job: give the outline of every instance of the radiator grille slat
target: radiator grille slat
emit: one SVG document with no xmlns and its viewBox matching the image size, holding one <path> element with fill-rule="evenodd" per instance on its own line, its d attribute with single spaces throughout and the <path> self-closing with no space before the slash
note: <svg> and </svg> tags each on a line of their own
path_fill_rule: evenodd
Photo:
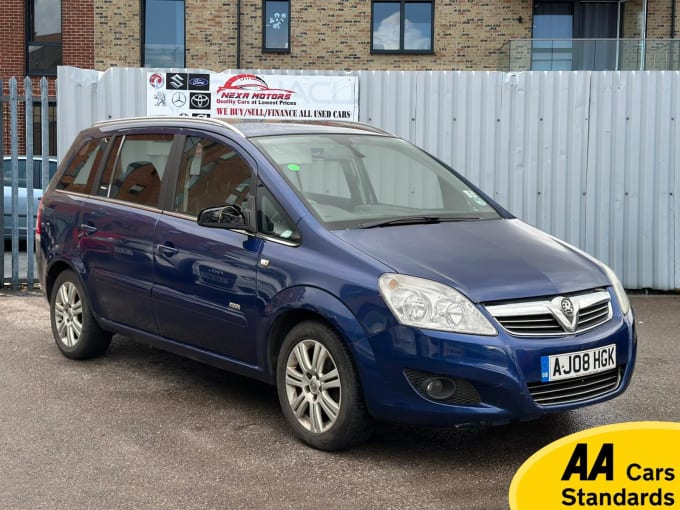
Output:
<svg viewBox="0 0 680 510">
<path fill-rule="evenodd" d="M 616 390 L 620 385 L 623 366 L 609 371 L 573 379 L 544 383 L 534 383 L 528 384 L 529 391 L 534 401 L 538 404 L 544 406 L 559 405 L 578 402 L 601 396 Z"/>
<path fill-rule="evenodd" d="M 568 296 L 559 296 L 527 301 L 487 305 L 487 309 L 507 332 L 515 336 L 559 336 L 582 333 L 599 326 L 611 319 L 613 315 L 609 293 L 604 290 L 595 290 L 590 292 Z M 576 316 L 575 323 L 569 321 L 572 320 L 562 312 L 557 305 L 563 299 L 574 303 Z"/>
</svg>

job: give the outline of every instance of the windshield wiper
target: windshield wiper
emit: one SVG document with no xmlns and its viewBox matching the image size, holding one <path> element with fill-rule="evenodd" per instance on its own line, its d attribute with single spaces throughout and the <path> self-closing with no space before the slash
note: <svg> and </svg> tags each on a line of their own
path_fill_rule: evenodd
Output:
<svg viewBox="0 0 680 510">
<path fill-rule="evenodd" d="M 440 216 L 418 215 L 416 216 L 406 216 L 380 220 L 364 223 L 359 225 L 359 229 L 368 229 L 372 228 L 405 225 L 424 224 L 428 224 L 446 222 L 471 221 L 480 220 L 480 217 L 468 216 Z"/>
</svg>

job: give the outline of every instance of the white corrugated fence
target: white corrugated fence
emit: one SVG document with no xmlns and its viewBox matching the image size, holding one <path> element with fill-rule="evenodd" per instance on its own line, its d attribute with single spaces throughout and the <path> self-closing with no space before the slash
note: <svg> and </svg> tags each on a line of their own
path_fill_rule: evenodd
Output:
<svg viewBox="0 0 680 510">
<path fill-rule="evenodd" d="M 351 72 L 250 70 L 256 74 L 353 74 L 359 77 L 359 119 L 406 138 L 456 168 L 518 217 L 579 247 L 612 266 L 628 289 L 680 290 L 680 179 L 676 179 L 680 165 L 680 71 L 620 72 L 447 72 L 365 71 Z M 149 69 L 115 68 L 102 72 L 60 66 L 58 76 L 58 150 L 61 157 L 79 130 L 98 120 L 146 115 L 146 76 Z"/>
</svg>

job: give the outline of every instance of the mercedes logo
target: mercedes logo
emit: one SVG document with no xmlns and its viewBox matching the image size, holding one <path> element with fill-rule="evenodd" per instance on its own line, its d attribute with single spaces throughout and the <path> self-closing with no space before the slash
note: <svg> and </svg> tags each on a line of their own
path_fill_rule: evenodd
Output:
<svg viewBox="0 0 680 510">
<path fill-rule="evenodd" d="M 180 108 L 185 106 L 186 104 L 186 97 L 184 93 L 178 92 L 172 95 L 172 104 L 176 107 Z"/>
<path fill-rule="evenodd" d="M 210 102 L 209 96 L 205 94 L 196 94 L 191 97 L 191 106 L 195 108 L 203 108 L 207 107 Z"/>
<path fill-rule="evenodd" d="M 563 298 L 560 303 L 560 306 L 564 315 L 570 318 L 573 317 L 574 313 L 574 307 L 572 301 L 568 298 Z"/>
</svg>

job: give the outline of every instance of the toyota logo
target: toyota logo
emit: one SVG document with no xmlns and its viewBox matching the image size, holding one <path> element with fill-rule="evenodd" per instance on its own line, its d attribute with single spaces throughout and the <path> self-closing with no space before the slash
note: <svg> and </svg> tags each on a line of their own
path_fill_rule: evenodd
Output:
<svg viewBox="0 0 680 510">
<path fill-rule="evenodd" d="M 210 101 L 210 97 L 205 94 L 196 94 L 191 97 L 191 106 L 195 108 L 205 108 L 209 105 Z"/>
<path fill-rule="evenodd" d="M 176 92 L 172 97 L 172 104 L 176 107 L 180 108 L 186 105 L 186 95 L 180 92 Z"/>
<path fill-rule="evenodd" d="M 563 298 L 560 303 L 560 305 L 561 309 L 565 316 L 570 317 L 572 317 L 574 313 L 574 307 L 572 301 L 568 298 Z"/>
</svg>

